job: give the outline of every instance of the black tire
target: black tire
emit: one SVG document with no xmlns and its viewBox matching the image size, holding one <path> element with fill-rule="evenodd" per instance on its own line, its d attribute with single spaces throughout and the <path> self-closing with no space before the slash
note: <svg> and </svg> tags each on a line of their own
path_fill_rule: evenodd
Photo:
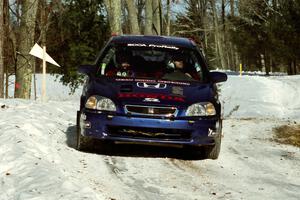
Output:
<svg viewBox="0 0 300 200">
<path fill-rule="evenodd" d="M 220 151 L 221 147 L 221 132 L 215 139 L 215 144 L 212 146 L 210 146 L 204 147 L 204 153 L 203 151 L 205 159 L 217 159 L 219 156 Z"/>
<path fill-rule="evenodd" d="M 80 116 L 81 112 L 79 111 L 77 111 L 77 113 L 76 126 L 77 132 L 76 137 L 77 135 L 76 142 L 76 149 L 80 151 L 84 151 L 93 149 L 94 142 L 92 138 L 88 137 L 82 135 L 81 132 L 82 131 L 80 125 Z"/>
<path fill-rule="evenodd" d="M 79 127 L 80 119 L 81 111 L 77 111 L 76 123 L 76 127 Z"/>
<path fill-rule="evenodd" d="M 89 137 L 83 136 L 82 137 L 81 130 L 80 126 L 78 126 L 77 129 L 77 140 L 76 149 L 80 151 L 83 151 L 92 150 L 94 146 L 94 139 Z"/>
</svg>

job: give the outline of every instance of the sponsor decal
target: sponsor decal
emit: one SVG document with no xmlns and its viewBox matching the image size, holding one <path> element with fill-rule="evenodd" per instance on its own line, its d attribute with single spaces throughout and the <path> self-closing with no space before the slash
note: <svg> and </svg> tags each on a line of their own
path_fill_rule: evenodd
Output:
<svg viewBox="0 0 300 200">
<path fill-rule="evenodd" d="M 173 96 L 169 95 L 160 94 L 142 93 L 119 93 L 118 96 L 118 98 L 143 98 L 145 102 L 145 99 L 151 100 L 156 99 L 160 101 L 161 100 L 165 100 L 181 102 L 185 102 L 185 101 L 184 97 Z"/>
<path fill-rule="evenodd" d="M 147 47 L 147 45 L 146 44 L 138 43 L 131 43 L 127 44 L 127 46 L 136 47 Z"/>
<path fill-rule="evenodd" d="M 175 81 L 161 80 L 155 81 L 157 80 L 147 79 L 143 79 L 135 78 L 137 79 L 129 78 L 117 78 L 114 80 L 119 81 L 125 81 L 130 82 L 134 81 L 139 82 L 154 83 L 160 83 L 169 84 L 182 85 L 189 86 L 190 84 L 191 83 L 185 82 Z"/>
<path fill-rule="evenodd" d="M 142 101 L 147 102 L 160 102 L 160 100 L 156 98 L 146 98 Z"/>
<path fill-rule="evenodd" d="M 148 44 L 139 43 L 128 43 L 127 46 L 134 47 L 147 47 L 158 48 L 162 48 L 169 49 L 178 50 L 179 48 L 175 46 L 165 45 Z"/>
</svg>

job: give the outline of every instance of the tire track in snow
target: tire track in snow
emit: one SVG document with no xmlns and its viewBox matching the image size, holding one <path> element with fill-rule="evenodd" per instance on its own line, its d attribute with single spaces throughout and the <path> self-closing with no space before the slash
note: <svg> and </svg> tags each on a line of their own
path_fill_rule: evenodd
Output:
<svg viewBox="0 0 300 200">
<path fill-rule="evenodd" d="M 161 199 L 160 197 L 161 193 L 159 189 L 155 187 L 147 186 L 147 177 L 143 177 L 141 178 L 138 176 L 134 176 L 138 174 L 137 171 L 143 170 L 147 170 L 149 169 L 144 169 L 137 166 L 136 167 L 137 162 L 132 162 L 132 158 L 116 157 L 109 156 L 109 157 L 105 159 L 105 162 L 112 173 L 110 173 L 122 182 L 122 183 L 128 187 L 127 192 L 131 193 L 132 199 Z"/>
<path fill-rule="evenodd" d="M 110 170 L 112 175 L 113 175 L 121 181 L 125 183 L 126 185 L 126 182 L 122 176 L 122 174 L 128 171 L 125 166 L 124 162 L 122 158 L 120 158 L 110 157 L 112 156 L 105 158 L 104 161 L 108 168 Z"/>
<path fill-rule="evenodd" d="M 204 177 L 204 175 L 202 171 L 201 170 L 200 166 L 195 164 L 196 161 L 184 160 L 180 160 L 172 158 L 170 158 L 166 160 L 167 163 L 172 165 L 176 168 L 178 169 L 185 174 L 185 173 L 189 173 L 202 177 Z"/>
<path fill-rule="evenodd" d="M 208 185 L 213 185 L 208 179 L 207 176 L 203 175 L 202 171 L 197 162 L 198 161 L 181 160 L 170 158 L 148 158 L 150 159 L 143 158 L 121 157 L 109 157 L 106 161 L 114 176 L 121 180 L 123 184 L 127 185 L 129 189 L 132 193 L 135 199 L 184 199 L 189 194 L 194 192 L 199 193 L 203 190 L 207 192 L 207 190 L 202 188 Z"/>
</svg>

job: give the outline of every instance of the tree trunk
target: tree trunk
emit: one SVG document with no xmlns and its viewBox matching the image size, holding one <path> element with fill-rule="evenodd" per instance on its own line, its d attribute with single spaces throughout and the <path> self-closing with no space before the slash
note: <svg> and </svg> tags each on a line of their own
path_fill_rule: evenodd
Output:
<svg viewBox="0 0 300 200">
<path fill-rule="evenodd" d="M 46 34 L 48 27 L 48 19 L 47 4 L 46 0 L 40 0 L 38 3 L 37 17 L 36 22 L 37 20 L 36 27 L 37 25 L 36 30 L 35 41 L 38 43 L 40 43 L 42 47 L 47 45 L 46 42 Z M 36 72 L 38 71 L 42 71 L 43 67 L 43 65 L 40 59 L 36 59 L 35 64 L 33 67 L 33 88 L 34 92 L 33 92 L 35 101 L 37 99 L 37 95 L 36 78 Z"/>
<path fill-rule="evenodd" d="M 162 28 L 161 25 L 162 27 L 161 18 L 162 18 L 161 13 L 161 4 L 160 0 L 154 0 L 152 1 L 153 17 L 153 33 L 157 35 L 161 35 Z"/>
<path fill-rule="evenodd" d="M 4 96 L 4 2 L 1 0 L 0 3 L 0 98 L 3 98 Z"/>
<path fill-rule="evenodd" d="M 152 33 L 153 15 L 152 0 L 146 0 L 145 5 L 145 23 L 144 34 L 147 35 L 152 35 Z"/>
<path fill-rule="evenodd" d="M 9 66 L 11 62 L 13 56 L 11 55 L 16 51 L 13 51 L 14 43 L 13 43 L 11 38 L 10 35 L 9 26 L 10 28 L 9 15 L 9 0 L 3 0 L 3 7 L 4 5 L 3 14 L 4 19 L 3 21 L 4 25 L 3 30 L 4 28 L 4 55 L 4 64 L 5 82 L 5 98 L 8 98 L 8 93 L 9 79 L 8 81 L 9 75 Z"/>
<path fill-rule="evenodd" d="M 226 65 L 222 66 L 226 69 L 228 69 L 228 66 L 230 66 L 229 61 L 229 50 L 228 46 L 229 46 L 227 39 L 227 33 L 225 19 L 225 0 L 222 0 L 222 6 L 221 4 L 222 10 L 221 14 L 222 18 L 222 28 L 220 32 L 221 46 L 223 54 L 224 60 L 224 64 Z M 226 50 L 225 52 L 224 50 L 225 48 L 223 47 L 227 47 Z"/>
<path fill-rule="evenodd" d="M 232 18 L 234 15 L 234 0 L 230 0 L 230 14 Z"/>
<path fill-rule="evenodd" d="M 108 15 L 110 27 L 111 34 L 115 34 L 119 35 L 122 34 L 121 21 L 121 0 L 104 0 Z"/>
<path fill-rule="evenodd" d="M 34 58 L 28 54 L 31 48 L 34 44 L 35 23 L 37 10 L 38 6 L 38 1 L 34 0 L 22 0 L 22 12 L 20 28 L 19 43 L 19 54 L 17 60 L 16 80 L 15 85 L 15 98 L 21 98 L 30 99 L 31 89 L 32 74 L 34 62 L 33 63 Z"/>
<path fill-rule="evenodd" d="M 40 5 L 39 4 L 40 8 L 40 34 L 41 42 L 42 46 L 46 46 L 46 35 L 48 24 L 48 19 L 47 4 L 46 0 L 41 0 L 39 1 Z"/>
<path fill-rule="evenodd" d="M 293 61 L 290 61 L 287 69 L 287 74 L 289 75 L 293 75 Z"/>
<path fill-rule="evenodd" d="M 143 0 L 136 0 L 136 4 L 135 4 L 137 9 L 137 13 L 138 23 L 140 28 L 140 32 L 144 31 L 144 17 L 145 1 Z"/>
<path fill-rule="evenodd" d="M 137 14 L 137 10 L 136 8 L 133 0 L 126 0 L 126 5 L 128 13 L 129 19 L 130 33 L 133 34 L 140 34 L 140 30 L 138 20 Z"/>
<path fill-rule="evenodd" d="M 270 64 L 269 62 L 270 68 L 270 72 L 272 73 L 274 69 L 273 70 L 274 63 L 271 55 L 270 58 Z"/>
<path fill-rule="evenodd" d="M 166 20 L 166 24 L 165 33 L 168 37 L 170 34 L 170 27 L 171 23 L 169 22 L 171 22 L 170 18 L 171 14 L 171 5 L 172 1 L 171 0 L 167 0 L 167 7 Z"/>
<path fill-rule="evenodd" d="M 297 69 L 296 60 L 295 59 L 291 61 L 291 75 L 296 75 L 297 73 Z"/>
<path fill-rule="evenodd" d="M 222 0 L 222 6 L 221 4 L 222 10 L 222 14 L 221 12 L 222 18 L 222 24 L 224 35 L 225 35 L 225 0 Z M 223 37 L 225 38 L 225 36 Z"/>
<path fill-rule="evenodd" d="M 271 58 L 267 58 L 271 55 L 267 55 L 269 56 L 266 56 L 265 60 L 266 64 L 265 62 L 266 75 L 269 76 L 270 75 L 270 71 L 271 67 L 270 68 L 271 64 L 270 66 L 271 63 L 270 62 L 266 62 Z"/>
<path fill-rule="evenodd" d="M 235 63 L 234 61 L 235 65 L 235 71 L 238 71 L 239 69 L 239 64 L 243 63 L 242 62 L 242 59 L 239 57 L 238 52 L 236 48 L 234 48 L 234 59 Z"/>
<path fill-rule="evenodd" d="M 234 69 L 235 64 L 234 55 L 234 48 L 232 42 L 229 41 L 229 46 L 228 50 L 229 54 L 228 58 L 229 58 L 228 68 L 233 71 Z"/>
<path fill-rule="evenodd" d="M 210 0 L 211 4 L 213 13 L 213 20 L 215 32 L 215 39 L 217 50 L 217 55 L 215 56 L 219 57 L 222 70 L 226 68 L 226 62 L 224 56 L 222 41 L 222 39 L 220 33 L 218 22 L 217 10 L 216 9 L 216 4 L 215 0 Z"/>
<path fill-rule="evenodd" d="M 265 63 L 266 65 L 265 59 L 265 55 L 264 54 L 260 54 L 261 68 L 262 72 L 263 72 L 267 73 L 266 68 L 266 66 Z M 265 74 L 267 75 L 269 74 Z"/>
</svg>

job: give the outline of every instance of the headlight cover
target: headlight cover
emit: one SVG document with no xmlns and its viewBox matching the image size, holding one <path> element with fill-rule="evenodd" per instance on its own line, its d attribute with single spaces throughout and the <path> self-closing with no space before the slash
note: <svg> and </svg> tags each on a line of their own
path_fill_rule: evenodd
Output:
<svg viewBox="0 0 300 200">
<path fill-rule="evenodd" d="M 114 112 L 116 111 L 116 107 L 112 100 L 108 98 L 100 96 L 94 95 L 95 96 L 90 96 L 86 102 L 85 107 L 89 109 L 91 109 L 103 111 L 110 111 Z"/>
<path fill-rule="evenodd" d="M 214 105 L 212 103 L 208 102 L 202 102 L 200 103 L 196 103 L 189 106 L 186 112 L 186 116 L 211 116 L 216 115 L 216 111 Z"/>
</svg>

